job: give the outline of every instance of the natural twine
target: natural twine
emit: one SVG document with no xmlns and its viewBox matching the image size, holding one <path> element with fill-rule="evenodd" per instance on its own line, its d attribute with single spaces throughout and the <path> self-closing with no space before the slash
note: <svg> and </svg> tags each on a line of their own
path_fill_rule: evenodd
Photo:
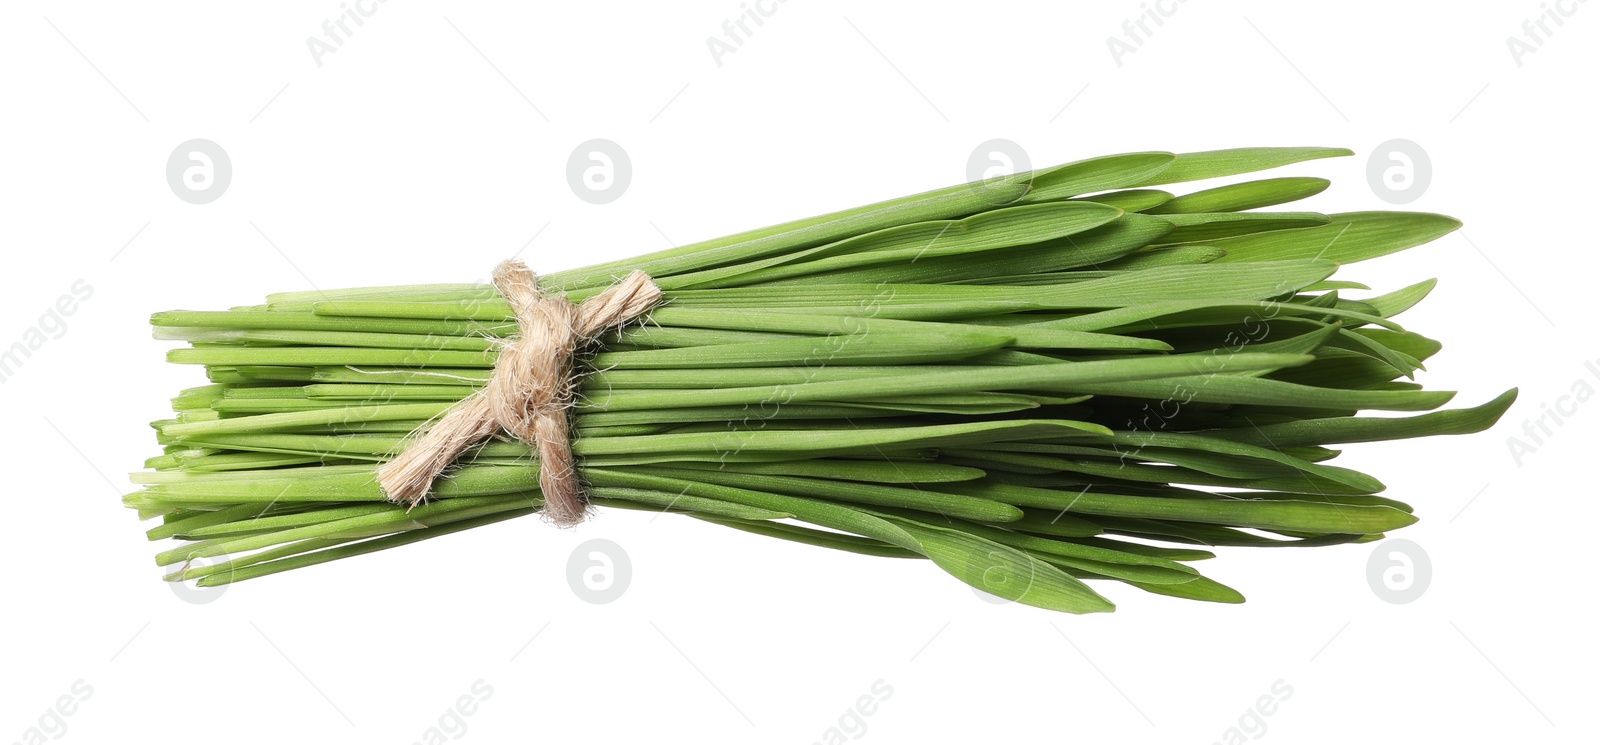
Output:
<svg viewBox="0 0 1600 745">
<path fill-rule="evenodd" d="M 636 271 L 608 289 L 576 306 L 563 295 L 547 296 L 537 287 L 535 274 L 521 261 L 507 260 L 495 267 L 493 284 L 512 307 L 519 326 L 519 336 L 503 345 L 490 382 L 483 388 L 459 402 L 395 458 L 379 467 L 376 479 L 389 500 L 412 508 L 424 500 L 434 481 L 464 453 L 503 431 L 534 448 L 540 465 L 539 484 L 545 502 L 544 513 L 552 523 L 564 527 L 583 522 L 588 506 L 575 468 L 568 428 L 569 411 L 576 387 L 573 372 L 574 351 L 606 331 L 622 325 L 649 310 L 662 299 L 662 291 L 645 272 Z"/>
</svg>

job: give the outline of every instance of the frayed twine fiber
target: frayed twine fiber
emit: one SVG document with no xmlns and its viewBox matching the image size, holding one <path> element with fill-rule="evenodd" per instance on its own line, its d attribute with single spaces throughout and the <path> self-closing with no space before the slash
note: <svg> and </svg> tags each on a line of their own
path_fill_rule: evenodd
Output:
<svg viewBox="0 0 1600 745">
<path fill-rule="evenodd" d="M 540 464 L 539 484 L 545 502 L 544 514 L 555 525 L 566 527 L 583 521 L 588 507 L 575 467 L 568 430 L 569 413 L 576 386 L 573 373 L 573 355 L 580 346 L 650 310 L 662 297 L 662 291 L 645 272 L 636 271 L 608 289 L 576 306 L 563 295 L 545 296 L 537 286 L 536 277 L 521 261 L 507 260 L 495 267 L 493 283 L 514 310 L 521 334 L 502 348 L 491 379 L 485 387 L 459 402 L 395 458 L 379 467 L 376 479 L 390 501 L 412 507 L 424 500 L 434 481 L 464 453 L 502 431 L 534 448 Z"/>
</svg>

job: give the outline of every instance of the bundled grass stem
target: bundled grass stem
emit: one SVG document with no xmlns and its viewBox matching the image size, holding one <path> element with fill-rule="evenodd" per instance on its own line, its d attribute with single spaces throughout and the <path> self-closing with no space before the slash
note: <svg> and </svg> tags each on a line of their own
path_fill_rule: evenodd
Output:
<svg viewBox="0 0 1600 745">
<path fill-rule="evenodd" d="M 666 293 L 663 306 L 585 349 L 570 433 L 591 505 L 678 513 L 753 534 L 878 557 L 924 558 L 973 587 L 1033 606 L 1079 614 L 1113 609 L 1089 583 L 1120 582 L 1152 593 L 1213 602 L 1242 602 L 1242 595 L 1191 567 L 1218 546 L 1320 546 L 1373 540 L 1416 521 L 1409 504 L 1383 495 L 1378 479 L 1331 463 L 1337 444 L 1483 431 L 1514 401 L 1514 390 L 1473 408 L 1436 411 L 1453 397 L 1411 382 L 1440 345 L 1393 320 L 1428 295 L 1432 280 L 1381 294 L 1334 274 L 1338 266 L 1414 247 L 1456 230 L 1455 219 L 1425 213 L 1268 211 L 1321 192 L 1329 182 L 1300 176 L 1248 180 L 1178 195 L 1156 186 L 1250 173 L 1350 152 L 1325 148 L 1254 148 L 1177 155 L 1157 152 L 1111 156 L 958 186 L 596 266 L 540 276 L 540 288 L 581 302 L 633 269 L 648 272 Z M 156 556 L 173 580 L 218 585 L 344 559 L 540 511 L 539 467 L 527 444 L 504 438 L 476 448 L 413 510 L 388 502 L 374 473 L 435 419 L 488 382 L 504 341 L 519 331 L 509 305 L 487 284 L 441 284 L 273 294 L 262 304 L 221 311 L 169 311 L 152 316 L 157 338 L 190 343 L 169 353 L 170 362 L 203 365 L 211 382 L 173 398 L 174 417 L 153 423 L 164 452 L 148 461 L 125 505 L 161 522 L 148 537 L 184 541 Z"/>
</svg>

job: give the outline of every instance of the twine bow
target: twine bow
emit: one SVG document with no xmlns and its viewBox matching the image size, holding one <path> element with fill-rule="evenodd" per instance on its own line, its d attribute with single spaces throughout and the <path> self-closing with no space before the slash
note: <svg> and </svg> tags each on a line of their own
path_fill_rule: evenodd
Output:
<svg viewBox="0 0 1600 745">
<path fill-rule="evenodd" d="M 566 527 L 583 521 L 588 506 L 576 473 L 568 428 L 569 412 L 576 386 L 573 376 L 574 351 L 602 333 L 645 313 L 661 300 L 662 292 L 646 273 L 637 270 L 609 288 L 576 306 L 563 295 L 547 296 L 536 285 L 536 275 L 519 260 L 507 260 L 496 266 L 492 282 L 513 309 L 521 333 L 502 347 L 489 384 L 458 403 L 395 458 L 378 468 L 377 480 L 389 500 L 412 508 L 425 499 L 434 481 L 464 453 L 502 431 L 534 448 L 540 465 L 539 484 L 545 502 L 544 513 L 555 525 Z"/>
</svg>

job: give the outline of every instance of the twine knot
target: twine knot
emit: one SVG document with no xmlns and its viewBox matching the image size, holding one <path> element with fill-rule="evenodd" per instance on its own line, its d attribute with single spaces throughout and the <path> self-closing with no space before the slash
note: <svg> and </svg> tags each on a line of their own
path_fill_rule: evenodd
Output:
<svg viewBox="0 0 1600 745">
<path fill-rule="evenodd" d="M 537 286 L 535 274 L 521 261 L 507 260 L 496 266 L 492 282 L 513 310 L 519 329 L 518 337 L 503 344 L 489 383 L 451 408 L 395 458 L 379 467 L 376 479 L 389 500 L 412 508 L 424 500 L 434 481 L 465 452 L 503 432 L 535 449 L 539 464 L 539 486 L 545 502 L 544 513 L 556 525 L 566 527 L 582 522 L 589 508 L 576 472 L 569 434 L 569 414 L 575 391 L 573 361 L 575 352 L 601 334 L 647 312 L 662 299 L 662 291 L 645 272 L 635 271 L 604 291 L 575 306 L 565 295 L 546 296 Z"/>
</svg>

